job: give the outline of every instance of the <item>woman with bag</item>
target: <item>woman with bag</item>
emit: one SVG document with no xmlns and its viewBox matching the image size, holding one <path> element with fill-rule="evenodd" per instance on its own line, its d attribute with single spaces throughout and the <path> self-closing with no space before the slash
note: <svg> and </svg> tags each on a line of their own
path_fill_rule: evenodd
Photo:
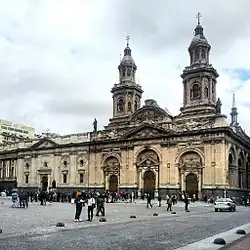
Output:
<svg viewBox="0 0 250 250">
<path fill-rule="evenodd" d="M 92 221 L 93 217 L 93 211 L 95 207 L 95 204 L 96 202 L 94 197 L 92 193 L 88 198 L 87 204 L 88 206 L 88 220 L 86 221 Z"/>
</svg>

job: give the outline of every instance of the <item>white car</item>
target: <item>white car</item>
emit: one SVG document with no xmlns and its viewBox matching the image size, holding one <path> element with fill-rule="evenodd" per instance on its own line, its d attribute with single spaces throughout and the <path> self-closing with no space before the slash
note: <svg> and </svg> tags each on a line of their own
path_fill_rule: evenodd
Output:
<svg viewBox="0 0 250 250">
<path fill-rule="evenodd" d="M 214 206 L 215 212 L 226 210 L 228 211 L 235 212 L 236 210 L 236 205 L 234 201 L 229 198 L 219 198 L 215 201 Z"/>
</svg>

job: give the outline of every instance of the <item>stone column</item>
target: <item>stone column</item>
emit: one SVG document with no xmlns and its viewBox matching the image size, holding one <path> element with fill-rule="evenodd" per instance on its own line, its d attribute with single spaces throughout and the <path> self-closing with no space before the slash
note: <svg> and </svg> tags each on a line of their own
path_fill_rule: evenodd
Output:
<svg viewBox="0 0 250 250">
<path fill-rule="evenodd" d="M 201 193 L 202 189 L 202 174 L 201 169 L 198 173 L 198 181 L 199 179 L 198 184 L 198 198 L 201 198 L 202 196 L 202 191 Z"/>
<path fill-rule="evenodd" d="M 141 190 L 143 187 L 142 172 L 141 168 L 140 170 L 139 168 L 139 181 L 138 192 L 138 196 L 141 197 Z"/>
<path fill-rule="evenodd" d="M 108 173 L 104 172 L 105 178 L 105 190 L 109 190 L 109 178 Z"/>
<path fill-rule="evenodd" d="M 181 171 L 181 191 L 185 191 L 186 187 L 184 179 L 184 171 Z"/>
<path fill-rule="evenodd" d="M 6 163 L 6 178 L 10 177 L 9 176 L 10 160 L 7 160 Z"/>
<path fill-rule="evenodd" d="M 51 178 L 51 173 L 49 173 L 48 176 L 48 185 L 47 190 L 48 192 L 50 188 Z"/>
<path fill-rule="evenodd" d="M 155 181 L 155 198 L 158 198 L 158 190 L 159 176 L 159 168 L 157 172 L 157 168 L 155 172 L 155 178 L 156 176 Z"/>
</svg>

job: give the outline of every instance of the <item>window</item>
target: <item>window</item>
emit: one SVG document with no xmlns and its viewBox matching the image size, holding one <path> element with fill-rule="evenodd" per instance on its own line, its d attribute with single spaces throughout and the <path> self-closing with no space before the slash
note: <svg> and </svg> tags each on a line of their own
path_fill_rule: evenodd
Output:
<svg viewBox="0 0 250 250">
<path fill-rule="evenodd" d="M 195 61 L 199 61 L 199 52 L 200 54 L 199 50 L 196 50 L 195 53 Z"/>
<path fill-rule="evenodd" d="M 64 161 L 63 164 L 66 168 L 67 165 L 67 161 Z"/>
<path fill-rule="evenodd" d="M 206 52 L 204 48 L 201 53 L 201 56 L 202 60 L 206 60 Z"/>
<path fill-rule="evenodd" d="M 138 107 L 137 102 L 136 100 L 134 103 L 134 111 L 137 111 Z"/>
<path fill-rule="evenodd" d="M 13 178 L 14 176 L 14 167 L 11 167 L 9 175 L 10 178 Z"/>
<path fill-rule="evenodd" d="M 84 164 L 84 162 L 81 158 L 80 162 L 80 166 L 83 166 Z"/>
<path fill-rule="evenodd" d="M 81 173 L 79 177 L 80 177 L 80 183 L 83 183 L 84 179 L 84 175 Z"/>
<path fill-rule="evenodd" d="M 44 162 L 44 167 L 47 168 L 48 166 L 47 162 Z"/>
<path fill-rule="evenodd" d="M 124 68 L 122 71 L 122 76 L 124 77 L 126 72 Z"/>
<path fill-rule="evenodd" d="M 63 182 L 64 184 L 67 183 L 67 174 L 63 174 Z"/>
<path fill-rule="evenodd" d="M 121 100 L 118 100 L 117 107 L 117 111 L 120 112 L 124 112 L 124 103 L 123 99 L 119 99 Z"/>
<path fill-rule="evenodd" d="M 29 182 L 29 175 L 25 175 L 25 183 L 28 184 Z"/>
<path fill-rule="evenodd" d="M 132 111 L 132 106 L 130 100 L 128 103 L 128 110 L 129 112 Z"/>
<path fill-rule="evenodd" d="M 208 87 L 205 87 L 204 92 L 205 97 L 207 98 L 209 96 L 208 92 L 209 94 L 208 89 Z"/>
<path fill-rule="evenodd" d="M 131 76 L 131 69 L 127 69 L 127 76 Z"/>
<path fill-rule="evenodd" d="M 200 88 L 199 84 L 194 84 L 192 87 L 190 94 L 190 99 L 199 99 L 200 97 Z"/>
</svg>

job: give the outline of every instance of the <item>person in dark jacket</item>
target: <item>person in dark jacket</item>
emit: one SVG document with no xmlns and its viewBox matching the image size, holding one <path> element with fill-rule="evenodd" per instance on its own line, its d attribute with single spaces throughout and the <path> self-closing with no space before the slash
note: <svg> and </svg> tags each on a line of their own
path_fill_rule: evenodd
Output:
<svg viewBox="0 0 250 250">
<path fill-rule="evenodd" d="M 104 195 L 99 195 L 97 198 L 97 207 L 96 216 L 99 216 L 100 211 L 103 217 L 104 215 L 105 217 L 105 212 L 104 203 L 105 199 Z"/>
<path fill-rule="evenodd" d="M 76 195 L 75 202 L 76 206 L 75 217 L 75 222 L 81 222 L 82 220 L 80 218 L 82 210 L 83 204 L 82 196 L 81 193 L 79 193 Z"/>
</svg>

